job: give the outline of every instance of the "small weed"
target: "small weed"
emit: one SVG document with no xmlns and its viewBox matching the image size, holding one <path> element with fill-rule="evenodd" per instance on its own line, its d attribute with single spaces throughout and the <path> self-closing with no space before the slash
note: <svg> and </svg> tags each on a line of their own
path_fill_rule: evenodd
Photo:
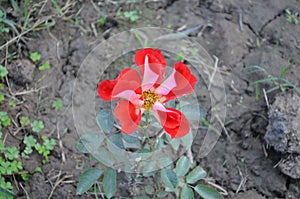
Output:
<svg viewBox="0 0 300 199">
<path fill-rule="evenodd" d="M 139 18 L 139 14 L 138 10 L 135 10 L 131 11 L 127 11 L 123 13 L 124 17 L 130 20 L 130 22 L 136 22 Z"/>
<path fill-rule="evenodd" d="M 30 58 L 33 62 L 37 62 L 41 60 L 41 56 L 38 52 L 34 52 L 30 54 Z"/>
<path fill-rule="evenodd" d="M 104 16 L 100 18 L 98 23 L 99 23 L 100 26 L 104 26 L 106 23 L 106 17 Z"/>
<path fill-rule="evenodd" d="M 49 61 L 47 61 L 43 63 L 39 68 L 40 71 L 42 71 L 46 70 L 50 68 L 50 65 Z"/>
<path fill-rule="evenodd" d="M 299 23 L 299 18 L 298 20 L 299 16 L 299 13 L 297 12 L 292 13 L 289 9 L 286 9 L 285 12 L 287 15 L 287 21 L 292 24 L 298 25 Z"/>
<path fill-rule="evenodd" d="M 8 75 L 8 71 L 4 66 L 0 65 L 0 78 L 3 78 L 7 76 Z"/>
<path fill-rule="evenodd" d="M 55 140 L 51 138 L 52 139 L 48 139 L 46 136 L 42 136 L 43 143 L 42 145 L 38 143 L 35 145 L 35 149 L 36 149 L 38 153 L 44 156 L 44 160 L 42 160 L 43 165 L 44 164 L 48 162 L 49 162 L 49 157 L 48 157 L 50 153 L 54 148 L 56 144 L 56 141 Z"/>
<path fill-rule="evenodd" d="M 38 133 L 44 128 L 44 126 L 43 122 L 38 120 L 34 120 L 32 124 L 31 123 L 32 130 L 33 132 Z"/>
<path fill-rule="evenodd" d="M 20 123 L 22 127 L 28 126 L 30 123 L 30 121 L 28 117 L 24 116 L 22 116 L 20 120 Z"/>
<path fill-rule="evenodd" d="M 255 73 L 258 71 L 263 73 L 266 77 L 266 78 L 258 80 L 254 82 L 255 86 L 255 96 L 256 100 L 258 100 L 260 95 L 260 92 L 261 84 L 269 84 L 273 86 L 267 90 L 266 89 L 266 94 L 270 93 L 276 90 L 280 90 L 281 92 L 285 92 L 287 88 L 293 88 L 296 92 L 300 93 L 300 89 L 296 85 L 289 81 L 285 78 L 286 73 L 290 70 L 295 63 L 297 58 L 293 60 L 292 60 L 289 65 L 288 65 L 284 68 L 282 70 L 278 76 L 274 76 L 269 73 L 266 69 L 260 66 L 249 66 L 242 70 L 249 71 L 248 73 Z"/>
<path fill-rule="evenodd" d="M 6 27 L 5 26 L 5 22 L 4 24 L 5 20 L 5 16 L 3 11 L 1 9 L 0 11 L 0 33 L 9 33 L 10 29 Z"/>
<path fill-rule="evenodd" d="M 179 61 L 183 61 L 185 57 L 185 56 L 183 52 L 180 52 L 176 54 L 176 59 Z"/>
<path fill-rule="evenodd" d="M 0 94 L 0 103 L 2 103 L 5 99 L 5 98 L 4 94 Z"/>
<path fill-rule="evenodd" d="M 9 102 L 9 106 L 14 107 L 18 106 L 17 105 L 17 101 L 13 100 Z"/>
<path fill-rule="evenodd" d="M 7 114 L 7 112 L 5 112 L 1 111 L 0 114 L 0 122 L 1 126 L 7 127 L 8 126 L 11 124 L 11 120 Z"/>
<path fill-rule="evenodd" d="M 61 110 L 63 106 L 62 102 L 60 100 L 56 99 L 55 99 L 52 104 L 52 107 L 56 109 L 55 110 L 58 112 L 61 111 Z"/>
</svg>

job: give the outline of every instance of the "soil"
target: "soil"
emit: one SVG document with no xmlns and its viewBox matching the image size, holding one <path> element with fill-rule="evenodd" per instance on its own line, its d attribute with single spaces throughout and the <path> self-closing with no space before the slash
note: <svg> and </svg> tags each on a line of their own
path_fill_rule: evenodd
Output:
<svg viewBox="0 0 300 199">
<path fill-rule="evenodd" d="M 289 89 L 283 92 L 277 90 L 268 94 L 268 106 L 263 94 L 256 100 L 255 85 L 251 82 L 264 78 L 262 73 L 247 73 L 242 69 L 251 65 L 262 66 L 275 77 L 296 57 L 300 55 L 300 25 L 289 23 L 284 10 L 288 8 L 293 12 L 300 12 L 300 0 L 267 0 L 263 1 L 217 0 L 171 0 L 151 1 L 135 1 L 124 3 L 117 1 L 100 1 L 93 4 L 89 1 L 70 1 L 65 16 L 60 16 L 49 0 L 45 5 L 41 13 L 35 12 L 32 18 L 36 19 L 51 15 L 55 21 L 55 25 L 47 29 L 29 32 L 24 39 L 12 44 L 7 48 L 8 54 L 16 55 L 16 60 L 8 62 L 9 78 L 12 93 L 22 92 L 26 87 L 37 89 L 32 92 L 17 97 L 19 101 L 26 101 L 26 106 L 21 104 L 14 108 L 1 106 L 11 114 L 28 115 L 33 119 L 42 119 L 46 126 L 41 133 L 57 139 L 58 144 L 50 156 L 50 163 L 41 165 L 41 156 L 36 154 L 25 162 L 24 169 L 30 171 L 40 165 L 43 171 L 34 173 L 28 181 L 23 181 L 18 177 L 14 188 L 16 198 L 92 198 L 95 196 L 87 194 L 80 196 L 76 195 L 76 184 L 83 169 L 88 167 L 90 159 L 76 150 L 77 135 L 72 114 L 72 87 L 81 63 L 91 50 L 102 41 L 117 33 L 131 28 L 148 26 L 170 28 L 175 31 L 189 29 L 201 24 L 205 27 L 190 36 L 197 40 L 210 54 L 219 58 L 219 65 L 225 86 L 227 98 L 226 132 L 223 132 L 213 150 L 203 159 L 198 154 L 198 148 L 202 140 L 196 139 L 193 145 L 193 154 L 196 162 L 209 172 L 215 182 L 229 193 L 223 198 L 249 199 L 278 198 L 295 199 L 300 198 L 300 155 L 299 142 L 300 138 L 299 119 L 299 94 Z M 34 69 L 28 55 L 37 51 L 41 54 L 43 60 L 49 60 L 52 67 L 47 72 Z M 300 86 L 299 58 L 284 77 L 295 85 Z M 130 22 L 117 16 L 117 11 L 136 10 L 142 11 L 137 22 Z M 135 191 L 122 177 L 119 181 L 118 196 L 126 196 Z M 14 136 L 7 136 L 7 143 L 22 147 L 22 137 L 29 132 L 24 131 Z M 59 114 L 50 105 L 54 97 L 62 100 L 64 107 Z M 18 19 L 7 2 L 1 5 L 12 19 Z M 97 23 L 102 14 L 108 16 L 106 25 L 101 26 Z M 39 10 L 44 4 L 33 1 L 34 7 Z M 3 45 L 9 38 L 1 37 L 0 44 Z M 262 88 L 268 89 L 273 86 L 264 83 Z M 1 57 L 6 57 L 6 50 L 1 50 Z M 58 1 L 59 5 L 64 6 L 65 1 Z"/>
</svg>

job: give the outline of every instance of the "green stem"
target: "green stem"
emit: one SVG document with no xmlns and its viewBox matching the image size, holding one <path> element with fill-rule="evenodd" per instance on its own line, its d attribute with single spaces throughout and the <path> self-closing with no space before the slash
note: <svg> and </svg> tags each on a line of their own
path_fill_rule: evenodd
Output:
<svg viewBox="0 0 300 199">
<path fill-rule="evenodd" d="M 150 147 L 151 147 L 150 143 L 150 139 L 148 133 L 149 122 L 149 118 L 150 114 L 149 116 L 149 111 L 146 111 L 145 114 L 145 119 L 146 119 L 145 123 L 146 123 L 143 129 L 143 132 L 146 138 L 146 140 Z"/>
</svg>

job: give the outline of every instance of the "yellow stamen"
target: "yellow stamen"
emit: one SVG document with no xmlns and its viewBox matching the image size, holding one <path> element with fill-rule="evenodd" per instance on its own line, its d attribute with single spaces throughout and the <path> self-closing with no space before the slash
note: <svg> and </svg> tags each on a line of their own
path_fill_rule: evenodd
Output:
<svg viewBox="0 0 300 199">
<path fill-rule="evenodd" d="M 151 110 L 153 106 L 156 101 L 160 100 L 160 98 L 161 96 L 157 94 L 156 95 L 153 91 L 149 90 L 148 91 L 144 91 L 143 93 L 144 103 L 142 107 L 147 110 Z"/>
</svg>

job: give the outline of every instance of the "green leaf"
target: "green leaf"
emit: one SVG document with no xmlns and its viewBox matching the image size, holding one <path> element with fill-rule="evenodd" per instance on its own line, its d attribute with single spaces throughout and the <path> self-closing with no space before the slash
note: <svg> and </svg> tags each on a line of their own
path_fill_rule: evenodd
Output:
<svg viewBox="0 0 300 199">
<path fill-rule="evenodd" d="M 91 168 L 87 170 L 80 176 L 80 178 L 77 187 L 77 195 L 85 193 L 95 182 L 99 179 L 103 172 L 101 169 L 97 168 Z"/>
<path fill-rule="evenodd" d="M 136 196 L 134 197 L 132 198 L 134 199 L 151 199 L 147 196 Z"/>
<path fill-rule="evenodd" d="M 40 71 L 43 71 L 50 68 L 50 63 L 51 62 L 47 61 L 43 63 L 39 68 Z"/>
<path fill-rule="evenodd" d="M 193 191 L 189 186 L 185 184 L 182 188 L 180 195 L 180 199 L 194 199 L 194 195 Z"/>
<path fill-rule="evenodd" d="M 154 186 L 149 185 L 146 185 L 145 188 L 145 192 L 150 195 L 153 195 L 155 191 L 153 187 Z"/>
<path fill-rule="evenodd" d="M 178 180 L 176 175 L 174 171 L 170 169 L 162 169 L 161 172 L 161 177 L 163 181 L 166 186 L 167 187 L 171 189 L 175 189 L 176 188 L 178 184 Z"/>
<path fill-rule="evenodd" d="M 124 145 L 125 148 L 128 149 L 137 149 L 141 148 L 141 144 L 139 139 L 138 138 L 136 133 L 130 134 L 130 135 L 122 133 L 122 136 L 121 137 L 123 141 Z"/>
<path fill-rule="evenodd" d="M 149 161 L 151 162 L 146 162 L 146 164 L 144 168 L 143 169 L 143 176 L 148 177 L 154 174 L 154 170 L 155 171 L 157 170 L 157 166 L 155 161 Z"/>
<path fill-rule="evenodd" d="M 30 54 L 30 59 L 34 62 L 40 61 L 41 57 L 41 56 L 38 52 L 34 52 Z"/>
<path fill-rule="evenodd" d="M 91 153 L 96 160 L 108 167 L 112 167 L 115 161 L 115 160 L 112 154 L 105 149 L 104 147 L 101 147 L 95 151 Z"/>
<path fill-rule="evenodd" d="M 114 117 L 111 111 L 106 109 L 105 109 L 103 110 L 102 110 L 97 114 L 96 119 L 98 124 L 102 130 L 106 133 L 110 133 L 112 131 L 114 122 Z"/>
<path fill-rule="evenodd" d="M 100 147 L 104 139 L 103 135 L 100 133 L 94 132 L 90 132 L 82 135 L 79 141 L 78 141 L 76 146 L 78 150 L 82 153 L 91 153 L 94 151 L 99 150 L 98 148 Z"/>
<path fill-rule="evenodd" d="M 35 146 L 36 142 L 36 139 L 31 135 L 27 136 L 25 136 L 23 142 L 25 144 L 27 145 L 25 146 L 31 147 Z"/>
<path fill-rule="evenodd" d="M 43 144 L 46 148 L 47 149 L 51 151 L 52 150 L 53 150 L 56 144 L 56 141 L 52 138 L 50 139 L 46 139 Z"/>
<path fill-rule="evenodd" d="M 100 26 L 104 26 L 106 22 L 106 17 L 104 16 L 99 19 L 99 24 Z"/>
<path fill-rule="evenodd" d="M 175 151 L 178 151 L 180 144 L 180 139 L 172 139 L 170 143 L 172 147 Z"/>
<path fill-rule="evenodd" d="M 186 148 L 186 149 L 191 148 L 193 141 L 194 138 L 193 135 L 191 128 L 188 134 L 187 134 L 183 137 L 181 139 L 183 146 L 187 147 Z"/>
<path fill-rule="evenodd" d="M 8 71 L 4 66 L 0 65 L 0 77 L 3 78 L 8 75 Z"/>
<path fill-rule="evenodd" d="M 109 199 L 111 198 L 115 195 L 117 186 L 116 183 L 117 183 L 116 178 L 116 171 L 117 170 L 109 169 L 105 171 L 103 181 L 103 188 L 105 196 Z"/>
<path fill-rule="evenodd" d="M 56 100 L 53 101 L 52 105 L 53 109 L 54 107 L 57 112 L 61 111 L 61 110 L 63 106 L 62 102 L 61 101 L 56 99 Z"/>
<path fill-rule="evenodd" d="M 193 188 L 195 189 L 194 190 L 204 199 L 221 199 L 223 198 L 221 194 L 216 190 L 211 187 L 204 185 L 200 184 Z"/>
<path fill-rule="evenodd" d="M 116 160 L 121 161 L 125 161 L 126 159 L 126 151 L 122 149 L 124 149 L 124 146 L 123 141 L 120 137 L 120 135 L 116 134 L 112 134 L 108 139 L 109 141 L 107 143 L 107 148 L 113 155 Z"/>
<path fill-rule="evenodd" d="M 19 152 L 16 147 L 8 147 L 6 148 L 7 150 L 5 154 L 6 158 L 10 159 L 8 160 L 13 160 L 18 158 L 19 156 Z"/>
<path fill-rule="evenodd" d="M 120 149 L 124 149 L 124 146 L 123 141 L 118 134 L 114 134 L 112 135 L 108 138 L 110 142 L 107 143 L 111 143 L 113 144 Z"/>
<path fill-rule="evenodd" d="M 182 156 L 177 162 L 176 164 L 175 171 L 178 177 L 179 176 L 185 176 L 187 172 L 188 172 L 190 167 L 190 163 L 189 159 L 185 156 Z"/>
<path fill-rule="evenodd" d="M 12 199 L 14 195 L 13 194 L 13 193 L 5 189 L 3 189 L 0 185 L 0 194 L 1 192 L 0 196 L 3 195 L 5 195 L 2 197 L 10 199 L 11 197 Z"/>
<path fill-rule="evenodd" d="M 5 127 L 9 126 L 11 124 L 11 120 L 7 114 L 7 112 L 0 112 L 0 118 L 1 124 Z"/>
<path fill-rule="evenodd" d="M 24 116 L 22 116 L 20 120 L 20 122 L 22 126 L 22 127 L 26 126 L 30 124 L 30 121 L 28 117 Z"/>
<path fill-rule="evenodd" d="M 186 179 L 187 183 L 192 184 L 196 183 L 199 180 L 204 178 L 207 174 L 202 167 L 198 166 L 192 170 L 187 176 Z"/>
<path fill-rule="evenodd" d="M 16 107 L 17 103 L 18 102 L 14 100 L 9 102 L 9 106 L 14 107 Z"/>
<path fill-rule="evenodd" d="M 160 198 L 165 198 L 168 194 L 168 192 L 164 191 L 160 191 L 155 195 Z"/>
<path fill-rule="evenodd" d="M 43 122 L 38 120 L 34 120 L 31 126 L 32 126 L 32 131 L 38 133 L 44 128 L 44 123 Z"/>
<path fill-rule="evenodd" d="M 5 99 L 5 98 L 4 94 L 0 94 L 0 103 L 4 101 Z"/>
</svg>

